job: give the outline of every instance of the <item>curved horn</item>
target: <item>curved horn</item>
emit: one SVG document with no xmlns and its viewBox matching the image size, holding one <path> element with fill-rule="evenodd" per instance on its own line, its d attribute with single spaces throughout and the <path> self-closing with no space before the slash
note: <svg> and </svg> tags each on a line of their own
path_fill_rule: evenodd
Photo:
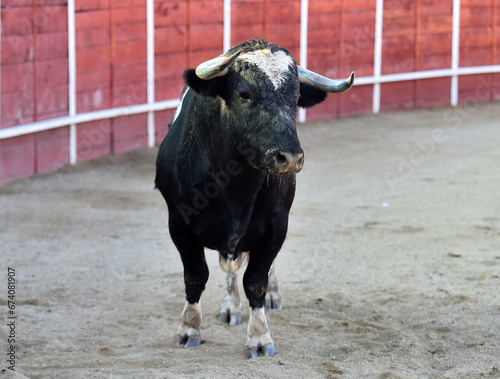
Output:
<svg viewBox="0 0 500 379">
<path fill-rule="evenodd" d="M 227 74 L 227 70 L 224 70 L 241 54 L 243 50 L 241 49 L 234 54 L 228 57 L 224 55 L 222 55 L 202 63 L 196 68 L 196 75 L 201 79 L 205 80 L 209 80 L 215 77 L 219 76 L 223 76 Z"/>
<path fill-rule="evenodd" d="M 298 71 L 299 81 L 302 83 L 308 84 L 312 86 L 325 92 L 340 93 L 344 92 L 350 89 L 353 85 L 355 76 L 354 72 L 352 72 L 348 79 L 344 81 L 338 81 L 325 77 L 314 72 L 298 66 Z"/>
</svg>

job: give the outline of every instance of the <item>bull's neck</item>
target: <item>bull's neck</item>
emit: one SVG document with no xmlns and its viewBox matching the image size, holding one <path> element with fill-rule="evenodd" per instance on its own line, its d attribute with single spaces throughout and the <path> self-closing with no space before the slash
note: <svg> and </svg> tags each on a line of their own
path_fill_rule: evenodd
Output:
<svg viewBox="0 0 500 379">
<path fill-rule="evenodd" d="M 205 99 L 205 104 L 196 111 L 196 121 L 191 125 L 192 129 L 190 132 L 195 149 L 199 153 L 199 158 L 207 164 L 207 171 L 211 176 L 220 174 L 225 172 L 234 177 L 234 172 L 239 172 L 244 171 L 247 176 L 262 175 L 259 171 L 252 169 L 245 159 L 242 148 L 246 147 L 239 142 L 234 140 L 231 136 L 230 130 L 231 126 L 224 117 L 221 117 L 221 99 Z"/>
<path fill-rule="evenodd" d="M 202 174 L 199 178 L 200 182 L 194 184 L 199 185 L 199 190 L 205 190 L 217 195 L 211 200 L 219 202 L 221 209 L 219 221 L 226 223 L 227 236 L 216 248 L 225 259 L 230 255 L 237 257 L 239 252 L 241 241 L 252 215 L 255 202 L 267 174 L 250 166 L 245 156 L 245 152 L 239 143 L 232 138 L 229 132 L 231 125 L 225 124 L 220 109 L 220 105 L 214 99 L 212 107 L 199 107 L 196 111 L 196 121 L 191 124 L 191 151 L 195 152 L 193 158 L 196 166 L 203 165 Z M 204 112 L 199 110 L 204 108 Z"/>
</svg>

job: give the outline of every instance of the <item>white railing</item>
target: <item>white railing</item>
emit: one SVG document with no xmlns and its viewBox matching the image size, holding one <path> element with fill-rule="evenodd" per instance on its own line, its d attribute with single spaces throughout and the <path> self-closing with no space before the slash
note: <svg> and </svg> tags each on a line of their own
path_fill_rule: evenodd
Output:
<svg viewBox="0 0 500 379">
<path fill-rule="evenodd" d="M 74 0 L 68 0 L 68 49 L 69 93 L 69 112 L 68 116 L 39 121 L 2 129 L 0 129 L 0 140 L 66 126 L 70 126 L 70 148 L 69 159 L 70 163 L 75 163 L 77 159 L 77 139 L 76 128 L 81 123 L 141 113 L 148 113 L 147 133 L 148 137 L 148 146 L 155 146 L 155 136 L 154 112 L 163 110 L 176 108 L 180 99 L 175 99 L 163 101 L 155 101 L 154 61 L 155 57 L 154 46 L 154 0 L 147 0 L 147 103 L 78 114 L 76 110 L 76 64 L 75 35 L 75 13 Z M 450 105 L 454 106 L 458 105 L 458 77 L 464 75 L 495 73 L 500 73 L 500 65 L 494 65 L 471 67 L 459 67 L 460 0 L 453 0 L 452 44 L 451 57 L 451 68 L 381 75 L 382 63 L 383 14 L 384 4 L 383 0 L 377 0 L 376 5 L 375 26 L 374 61 L 373 76 L 357 77 L 354 85 L 373 85 L 372 111 L 377 114 L 380 110 L 380 84 L 385 83 L 445 77 L 451 77 L 451 88 Z M 300 51 L 299 63 L 307 67 L 308 0 L 301 0 Z M 231 42 L 231 0 L 224 0 L 223 51 L 229 49 Z M 306 110 L 299 110 L 299 121 L 303 123 L 306 119 Z"/>
</svg>

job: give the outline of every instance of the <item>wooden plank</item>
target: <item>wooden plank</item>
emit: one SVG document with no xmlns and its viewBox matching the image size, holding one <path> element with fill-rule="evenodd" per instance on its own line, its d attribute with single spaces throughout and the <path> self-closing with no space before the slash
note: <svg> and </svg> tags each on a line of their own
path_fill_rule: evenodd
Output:
<svg viewBox="0 0 500 379">
<path fill-rule="evenodd" d="M 12 92 L 17 92 L 27 90 L 32 90 L 33 86 L 34 70 L 34 62 L 23 62 L 14 64 L 4 65 L 1 68 L 2 72 L 1 79 L 1 93 Z"/>
<path fill-rule="evenodd" d="M 40 132 L 35 134 L 35 160 L 36 164 L 35 171 L 38 173 L 46 173 L 54 171 L 61 168 L 69 163 L 69 128 L 65 127 Z"/>
<path fill-rule="evenodd" d="M 62 32 L 67 33 L 67 17 L 67 6 L 65 5 L 63 6 L 53 6 L 37 7 L 35 12 L 33 21 L 35 28 L 35 32 L 40 33 L 49 33 Z"/>
<path fill-rule="evenodd" d="M 418 19 L 418 34 L 429 33 L 440 33 L 451 32 L 452 28 L 452 15 L 449 13 L 434 13 L 430 14 L 419 14 Z"/>
<path fill-rule="evenodd" d="M 112 102 L 111 107 L 115 108 L 116 107 L 128 106 L 138 104 L 142 104 L 147 103 L 147 97 L 146 78 L 144 77 L 142 81 L 134 83 L 114 84 L 112 88 Z"/>
<path fill-rule="evenodd" d="M 187 2 L 184 0 L 164 0 L 158 1 L 155 2 L 154 16 L 155 14 L 155 26 L 164 26 L 185 25 L 187 18 Z"/>
<path fill-rule="evenodd" d="M 336 0 L 338 1 L 332 0 L 308 0 L 309 10 L 309 17 L 315 14 L 334 13 L 338 13 L 342 8 L 342 1 Z M 360 5 L 358 2 L 358 6 Z"/>
<path fill-rule="evenodd" d="M 109 87 L 110 81 L 110 68 L 109 67 L 101 69 L 83 72 L 79 70 L 76 75 L 76 91 L 79 92 L 86 90 L 96 89 L 103 87 Z"/>
<path fill-rule="evenodd" d="M 111 92 L 110 88 L 106 86 L 107 87 L 93 88 L 89 90 L 79 91 L 76 94 L 76 107 L 77 113 L 81 113 L 110 108 L 111 106 L 110 100 Z"/>
<path fill-rule="evenodd" d="M 484 26 L 491 26 L 493 18 L 492 8 L 490 4 L 489 6 L 461 6 L 460 19 L 461 27 Z"/>
<path fill-rule="evenodd" d="M 32 61 L 34 57 L 34 52 L 33 48 L 34 42 L 33 35 L 25 35 L 21 36 L 15 35 L 9 36 L 1 36 L 1 64 L 8 64 L 25 62 Z"/>
<path fill-rule="evenodd" d="M 134 115 L 114 118 L 112 121 L 113 132 L 112 136 L 113 152 L 115 154 L 121 154 L 142 147 L 147 146 L 147 114 L 138 114 Z"/>
<path fill-rule="evenodd" d="M 33 15 L 33 7 L 15 7 L 11 8 L 7 7 L 2 7 L 1 12 L 2 18 L 1 22 L 2 30 L 2 36 L 16 35 L 16 36 L 33 34 L 34 30 Z"/>
<path fill-rule="evenodd" d="M 59 111 L 65 111 L 63 112 L 57 112 L 67 114 L 68 110 L 68 99 L 69 95 L 68 90 L 68 85 L 66 84 L 55 86 L 37 86 L 35 91 L 36 101 L 35 113 L 38 115 L 41 115 L 49 113 L 53 113 Z"/>
<path fill-rule="evenodd" d="M 459 66 L 466 67 L 488 65 L 492 60 L 492 52 L 490 46 L 480 47 L 471 47 L 465 46 L 460 48 Z"/>
<path fill-rule="evenodd" d="M 183 71 L 187 68 L 188 58 L 187 54 L 184 52 L 173 52 L 175 53 L 161 54 L 156 54 L 155 59 L 155 80 L 179 80 L 179 78 L 182 78 Z"/>
<path fill-rule="evenodd" d="M 468 47 L 490 47 L 492 42 L 492 28 L 483 26 L 481 27 L 465 27 L 461 28 L 460 39 L 460 45 L 461 49 Z"/>
<path fill-rule="evenodd" d="M 111 153 L 111 122 L 108 118 L 103 120 L 95 121 L 79 124 L 77 130 L 77 161 L 89 161 Z"/>
<path fill-rule="evenodd" d="M 156 80 L 155 87 L 155 99 L 158 101 L 174 99 L 181 97 L 182 90 L 184 87 L 184 81 L 182 80 L 182 76 L 178 77 L 179 78 L 168 80 Z"/>
<path fill-rule="evenodd" d="M 404 109 L 410 109 L 414 108 L 415 104 L 414 92 L 415 90 L 415 81 L 404 81 L 406 82 L 385 83 L 381 85 L 381 100 L 380 109 L 383 111 L 389 110 Z"/>
<path fill-rule="evenodd" d="M 426 70 L 443 69 L 447 69 L 451 67 L 451 58 L 450 53 L 432 53 L 430 54 L 422 54 L 416 58 L 415 66 L 416 70 L 420 70 L 424 71 Z"/>
<path fill-rule="evenodd" d="M 33 135 L 25 135 L 0 141 L 0 183 L 4 183 L 13 180 L 30 176 L 35 173 L 34 144 L 34 139 Z"/>
<path fill-rule="evenodd" d="M 219 0 L 203 0 L 201 1 L 191 1 L 190 18 L 190 22 L 193 24 L 206 24 L 223 23 L 223 2 Z"/>
<path fill-rule="evenodd" d="M 416 107 L 427 107 L 446 106 L 450 104 L 451 78 L 435 78 L 433 79 L 420 80 L 416 81 L 415 93 L 416 95 L 415 102 Z"/>
<path fill-rule="evenodd" d="M 9 123 L 10 126 L 20 124 L 22 120 L 34 116 L 35 112 L 35 106 L 33 88 L 28 88 L 21 91 L 2 93 L 1 102 L 1 114 L 0 125 L 1 123 L 3 128 L 8 121 L 14 121 Z"/>
<path fill-rule="evenodd" d="M 300 0 L 296 0 L 278 1 L 269 1 L 268 20 L 269 23 L 297 23 L 297 29 L 300 22 Z"/>
<path fill-rule="evenodd" d="M 255 25 L 263 22 L 264 18 L 264 3 L 260 2 L 252 3 L 253 2 L 232 1 L 231 6 L 231 23 L 233 28 L 245 25 Z"/>
<path fill-rule="evenodd" d="M 101 70 L 109 68 L 111 59 L 110 54 L 110 45 L 103 45 L 101 46 L 94 46 L 82 48 L 77 48 L 76 53 L 76 64 L 77 72 L 92 71 L 97 70 Z"/>
<path fill-rule="evenodd" d="M 442 0 L 438 1 L 434 0 L 419 0 L 418 6 L 420 14 L 430 14 L 441 13 L 452 14 L 453 6 L 453 0 Z"/>
<path fill-rule="evenodd" d="M 222 53 L 223 37 L 223 25 L 219 23 L 215 23 L 213 24 L 205 24 L 191 25 L 190 32 L 190 46 L 192 50 L 201 49 L 220 48 L 219 54 Z"/>
<path fill-rule="evenodd" d="M 321 120 L 334 118 L 338 118 L 339 116 L 340 98 L 334 94 L 330 94 L 325 101 L 307 110 L 307 121 Z"/>
<path fill-rule="evenodd" d="M 355 87 L 347 92 L 346 93 L 338 94 L 336 95 L 340 98 L 339 115 L 341 117 L 363 114 L 368 114 L 372 113 L 372 105 L 373 91 L 372 86 L 361 86 L 359 87 Z"/>
<path fill-rule="evenodd" d="M 171 26 L 161 27 L 155 28 L 155 53 L 182 52 L 188 50 L 187 33 L 187 26 L 183 25 L 177 26 Z"/>
</svg>

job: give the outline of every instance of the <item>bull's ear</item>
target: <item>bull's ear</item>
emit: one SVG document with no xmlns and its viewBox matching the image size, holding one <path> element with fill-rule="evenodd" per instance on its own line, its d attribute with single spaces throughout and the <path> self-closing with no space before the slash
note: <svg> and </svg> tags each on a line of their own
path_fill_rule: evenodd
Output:
<svg viewBox="0 0 500 379">
<path fill-rule="evenodd" d="M 311 107 L 320 103 L 324 101 L 327 97 L 327 93 L 306 83 L 300 83 L 300 94 L 298 104 L 298 106 L 305 108 Z"/>
<path fill-rule="evenodd" d="M 216 77 L 210 80 L 206 80 L 199 78 L 196 74 L 195 69 L 189 69 L 185 71 L 183 76 L 186 84 L 197 93 L 204 96 L 215 97 L 220 96 L 225 98 L 227 94 L 227 82 L 224 77 Z"/>
</svg>

